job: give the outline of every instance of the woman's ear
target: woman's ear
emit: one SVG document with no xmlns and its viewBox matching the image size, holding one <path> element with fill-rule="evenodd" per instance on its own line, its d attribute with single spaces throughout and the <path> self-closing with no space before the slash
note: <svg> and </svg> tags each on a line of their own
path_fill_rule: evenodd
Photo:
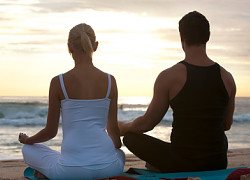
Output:
<svg viewBox="0 0 250 180">
<path fill-rule="evenodd" d="M 94 50 L 94 52 L 97 50 L 99 43 L 97 40 L 95 43 L 95 46 L 93 50 Z"/>
</svg>

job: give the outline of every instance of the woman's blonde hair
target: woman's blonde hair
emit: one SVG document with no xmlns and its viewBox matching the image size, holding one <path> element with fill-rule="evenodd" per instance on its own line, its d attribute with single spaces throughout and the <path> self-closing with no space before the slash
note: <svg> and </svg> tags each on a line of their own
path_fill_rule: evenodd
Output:
<svg viewBox="0 0 250 180">
<path fill-rule="evenodd" d="M 95 33 L 91 26 L 88 25 L 84 23 L 82 23 L 75 26 L 70 30 L 68 38 L 68 43 L 71 44 L 73 49 L 78 51 L 82 51 L 87 54 L 91 57 L 94 51 L 96 39 Z"/>
</svg>

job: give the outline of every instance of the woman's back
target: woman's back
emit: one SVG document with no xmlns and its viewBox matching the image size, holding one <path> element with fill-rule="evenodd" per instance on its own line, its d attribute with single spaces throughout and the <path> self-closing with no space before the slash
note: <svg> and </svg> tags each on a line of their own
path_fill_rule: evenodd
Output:
<svg viewBox="0 0 250 180">
<path fill-rule="evenodd" d="M 69 166 L 79 166 L 92 165 L 112 162 L 116 160 L 115 149 L 114 145 L 111 139 L 108 135 L 106 131 L 110 101 L 109 96 L 111 88 L 111 79 L 110 75 L 106 76 L 108 83 L 102 82 L 103 85 L 108 84 L 106 88 L 106 96 L 102 98 L 88 99 L 72 99 L 67 93 L 63 79 L 63 75 L 59 75 L 62 89 L 64 93 L 65 99 L 61 101 L 62 120 L 63 126 L 63 140 L 61 152 L 61 156 L 59 162 L 64 165 Z M 95 90 L 95 83 L 90 82 L 92 87 L 90 89 Z M 87 93 L 88 97 L 95 94 L 90 91 Z M 82 87 L 81 90 L 88 89 L 86 85 L 86 88 Z"/>
<path fill-rule="evenodd" d="M 107 92 L 108 84 L 108 79 L 107 74 L 94 67 L 87 67 L 83 65 L 81 68 L 75 68 L 68 72 L 63 75 L 63 79 L 65 84 L 66 90 L 71 100 L 72 99 L 80 99 L 84 100 L 95 99 L 100 99 L 105 98 Z M 62 93 L 60 97 L 60 98 L 63 99 L 65 98 Z"/>
</svg>

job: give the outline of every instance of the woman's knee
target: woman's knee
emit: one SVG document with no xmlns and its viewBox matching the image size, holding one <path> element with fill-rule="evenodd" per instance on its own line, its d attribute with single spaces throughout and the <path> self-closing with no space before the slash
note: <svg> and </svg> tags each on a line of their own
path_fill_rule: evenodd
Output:
<svg viewBox="0 0 250 180">
<path fill-rule="evenodd" d="M 22 148 L 22 152 L 23 158 L 25 163 L 28 163 L 30 158 L 31 152 L 31 147 L 32 149 L 31 145 L 29 145 L 25 144 Z"/>
<path fill-rule="evenodd" d="M 24 144 L 24 146 L 22 148 L 22 153 L 24 157 L 29 151 L 31 145 Z"/>
<path fill-rule="evenodd" d="M 125 154 L 121 149 L 116 149 L 117 154 L 119 159 L 122 163 L 124 167 L 125 161 L 125 157 L 126 159 Z"/>
</svg>

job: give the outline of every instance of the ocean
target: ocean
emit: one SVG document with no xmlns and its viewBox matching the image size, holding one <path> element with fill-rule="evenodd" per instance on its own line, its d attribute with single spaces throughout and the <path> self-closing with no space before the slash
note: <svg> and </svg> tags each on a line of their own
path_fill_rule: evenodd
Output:
<svg viewBox="0 0 250 180">
<path fill-rule="evenodd" d="M 48 109 L 48 97 L 2 97 L 0 99 L 0 160 L 9 159 L 18 159 L 22 158 L 21 150 L 22 146 L 18 140 L 18 134 L 21 132 L 27 133 L 27 135 L 33 135 L 45 126 Z M 250 97 L 236 97 L 236 105 L 234 115 L 234 122 L 231 129 L 226 132 L 229 143 L 229 149 L 240 148 L 250 148 Z M 126 122 L 130 121 L 139 116 L 144 114 L 151 99 L 150 97 L 121 97 L 118 101 L 119 106 L 118 113 L 118 120 Z M 173 118 L 172 117 L 172 111 L 170 108 L 161 122 L 151 131 L 146 134 L 148 134 L 166 141 L 170 141 L 171 126 Z M 62 138 L 62 129 L 60 124 L 57 136 L 51 140 L 44 143 L 54 149 L 60 151 L 60 149 Z M 124 147 L 121 148 L 128 154 L 130 152 Z"/>
</svg>

